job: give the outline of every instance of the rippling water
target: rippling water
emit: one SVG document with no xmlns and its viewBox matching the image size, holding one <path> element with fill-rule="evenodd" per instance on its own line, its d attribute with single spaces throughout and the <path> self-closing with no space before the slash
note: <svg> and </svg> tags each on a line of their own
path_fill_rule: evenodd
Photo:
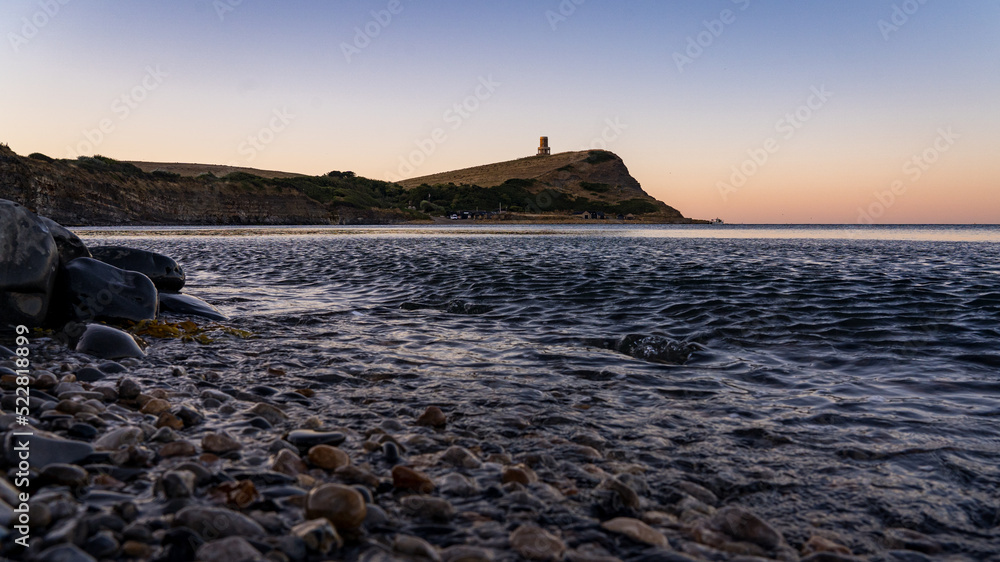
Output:
<svg viewBox="0 0 1000 562">
<path fill-rule="evenodd" d="M 469 429 L 514 439 L 503 420 L 519 417 L 560 436 L 585 428 L 614 444 L 623 460 L 645 464 L 666 480 L 679 474 L 722 491 L 725 499 L 749 505 L 778 522 L 790 540 L 805 540 L 811 525 L 849 533 L 858 552 L 872 551 L 882 528 L 905 527 L 930 534 L 953 549 L 979 555 L 1000 550 L 1000 229 L 986 227 L 855 229 L 734 228 L 708 229 L 526 227 L 498 231 L 479 229 L 335 229 L 311 234 L 118 236 L 86 232 L 88 243 L 120 243 L 173 255 L 189 272 L 189 292 L 216 304 L 239 326 L 259 335 L 258 339 L 200 347 L 174 342 L 153 352 L 238 379 L 268 363 L 318 383 L 345 388 L 345 398 L 369 397 L 373 416 L 397 406 L 377 403 L 380 395 L 409 395 L 425 403 L 459 404 Z"/>
</svg>

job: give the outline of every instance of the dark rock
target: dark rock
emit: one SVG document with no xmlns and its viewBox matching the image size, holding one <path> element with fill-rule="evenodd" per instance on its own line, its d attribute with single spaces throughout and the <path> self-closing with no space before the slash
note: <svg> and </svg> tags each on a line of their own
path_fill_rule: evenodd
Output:
<svg viewBox="0 0 1000 562">
<path fill-rule="evenodd" d="M 84 367 L 76 372 L 75 374 L 77 381 L 84 382 L 95 382 L 105 378 L 106 374 L 97 369 L 89 367 Z"/>
<path fill-rule="evenodd" d="M 84 546 L 85 551 L 97 558 L 101 559 L 110 557 L 118 551 L 120 545 L 113 535 L 110 531 L 101 531 L 89 538 Z"/>
<path fill-rule="evenodd" d="M 48 228 L 36 215 L 20 205 L 7 200 L 0 200 L 0 318 L 2 323 L 12 326 L 23 324 L 30 326 L 41 326 L 47 316 L 59 262 L 58 248 Z"/>
<path fill-rule="evenodd" d="M 196 297 L 186 294 L 161 292 L 158 296 L 159 300 L 160 312 L 185 316 L 196 316 L 218 321 L 227 320 L 227 317 L 223 314 L 214 306 Z"/>
<path fill-rule="evenodd" d="M 176 417 L 182 421 L 185 427 L 191 427 L 199 424 L 204 421 L 204 415 L 194 409 L 187 406 L 182 406 L 175 412 Z"/>
<path fill-rule="evenodd" d="M 197 559 L 196 555 L 196 551 L 204 542 L 196 532 L 189 528 L 181 528 L 170 529 L 164 536 L 161 542 L 165 550 L 162 556 L 158 558 L 158 562 L 189 562 Z"/>
<path fill-rule="evenodd" d="M 87 440 L 92 440 L 97 435 L 98 431 L 94 426 L 84 423 L 76 423 L 69 427 L 68 432 L 70 436 L 76 437 Z"/>
<path fill-rule="evenodd" d="M 76 464 L 94 453 L 94 447 L 87 443 L 62 439 L 42 431 L 35 431 L 34 435 L 26 437 L 16 436 L 9 432 L 4 444 L 4 451 L 7 459 L 12 465 L 16 465 L 18 457 L 18 447 L 25 443 L 29 443 L 30 453 L 29 461 L 32 467 L 42 469 L 53 463 Z"/>
<path fill-rule="evenodd" d="M 98 368 L 105 373 L 110 374 L 115 374 L 124 372 L 128 369 L 119 363 L 113 361 L 109 361 L 101 364 Z"/>
<path fill-rule="evenodd" d="M 133 337 L 125 332 L 111 327 L 98 324 L 88 324 L 86 328 L 75 347 L 76 351 L 82 352 L 99 358 L 110 359 L 117 359 L 129 357 L 140 358 L 146 354 L 141 350 Z"/>
<path fill-rule="evenodd" d="M 67 486 L 71 488 L 78 488 L 86 485 L 88 481 L 88 472 L 84 469 L 76 465 L 63 463 L 51 463 L 44 468 L 40 473 L 40 478 L 45 482 L 49 484 Z"/>
<path fill-rule="evenodd" d="M 353 488 L 337 484 L 324 484 L 311 490 L 306 499 L 306 517 L 311 520 L 321 518 L 327 519 L 338 529 L 357 529 L 364 521 L 366 514 L 366 504 L 362 495 Z"/>
<path fill-rule="evenodd" d="M 324 444 L 334 446 L 338 446 L 346 440 L 346 435 L 340 432 L 323 432 L 303 429 L 290 431 L 285 440 L 300 449 L 307 450 L 316 445 Z"/>
<path fill-rule="evenodd" d="M 263 560 L 263 555 L 247 540 L 238 536 L 231 536 L 225 538 L 211 541 L 206 543 L 197 549 L 197 560 L 219 562 L 247 562 Z"/>
<path fill-rule="evenodd" d="M 93 257 L 98 260 L 124 270 L 139 272 L 150 278 L 159 290 L 174 292 L 180 291 L 184 285 L 186 278 L 182 269 L 172 258 L 156 253 L 143 250 L 113 246 L 103 246 L 90 249 Z"/>
<path fill-rule="evenodd" d="M 393 464 L 400 462 L 401 457 L 398 445 L 390 441 L 388 441 L 382 444 L 382 452 L 385 459 L 388 463 Z"/>
<path fill-rule="evenodd" d="M 72 260 L 81 257 L 92 257 L 91 253 L 82 240 L 75 234 L 61 225 L 46 217 L 38 216 L 39 221 L 47 227 L 56 245 L 62 263 L 67 263 Z"/>
<path fill-rule="evenodd" d="M 261 525 L 243 514 L 226 509 L 200 506 L 192 506 L 183 509 L 175 515 L 175 525 L 187 527 L 203 537 L 228 537 L 232 536 L 255 537 L 263 537 L 266 533 Z"/>
<path fill-rule="evenodd" d="M 733 506 L 729 506 L 717 511 L 711 520 L 712 527 L 738 540 L 752 543 L 772 551 L 784 542 L 781 534 L 754 513 L 744 508 Z"/>
<path fill-rule="evenodd" d="M 134 379 L 128 378 L 121 378 L 118 383 L 118 389 L 119 397 L 124 400 L 135 400 L 142 392 L 142 387 Z"/>
<path fill-rule="evenodd" d="M 185 470 L 166 472 L 161 478 L 158 485 L 160 489 L 167 498 L 186 498 L 190 497 L 194 494 L 196 477 L 193 473 Z"/>
<path fill-rule="evenodd" d="M 39 562 L 96 562 L 95 558 L 83 551 L 73 544 L 60 544 L 51 547 L 41 552 L 33 559 Z"/>
<path fill-rule="evenodd" d="M 651 335 L 629 334 L 614 343 L 611 347 L 617 351 L 635 358 L 647 361 L 668 364 L 681 365 L 687 362 L 692 352 L 696 349 L 693 345 L 679 342 L 665 338 Z"/>
<path fill-rule="evenodd" d="M 134 271 L 124 270 L 91 258 L 78 258 L 65 265 L 66 285 L 74 315 L 79 321 L 88 322 L 99 320 L 117 321 L 124 320 L 139 321 L 156 319 L 158 296 L 154 283 L 143 274 Z"/>
</svg>

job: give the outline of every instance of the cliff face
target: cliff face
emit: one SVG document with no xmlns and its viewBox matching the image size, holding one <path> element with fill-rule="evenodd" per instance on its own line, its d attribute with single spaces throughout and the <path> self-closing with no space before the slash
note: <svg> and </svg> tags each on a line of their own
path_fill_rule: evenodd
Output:
<svg viewBox="0 0 1000 562">
<path fill-rule="evenodd" d="M 18 202 L 39 213 L 65 225 L 192 224 L 328 224 L 331 216 L 326 208 L 298 191 L 271 186 L 250 187 L 223 180 L 208 180 L 182 177 L 162 178 L 124 173 L 116 170 L 100 171 L 88 170 L 77 163 L 64 161 L 47 161 L 18 156 L 7 147 L 0 145 L 0 198 Z"/>
<path fill-rule="evenodd" d="M 657 214 L 663 219 L 681 222 L 687 221 L 680 212 L 647 194 L 636 179 L 631 176 L 623 160 L 611 152 L 594 150 L 525 158 L 404 180 L 397 182 L 407 188 L 415 188 L 422 184 L 470 184 L 485 187 L 497 186 L 511 179 L 536 180 L 531 189 L 537 191 L 549 189 L 575 196 L 580 196 L 611 204 L 633 199 L 647 200 L 661 209 Z"/>
</svg>

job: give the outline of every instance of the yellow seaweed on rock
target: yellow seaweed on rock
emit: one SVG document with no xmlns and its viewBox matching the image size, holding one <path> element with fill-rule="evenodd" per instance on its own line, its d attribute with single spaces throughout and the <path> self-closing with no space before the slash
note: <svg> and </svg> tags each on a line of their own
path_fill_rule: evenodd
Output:
<svg viewBox="0 0 1000 562">
<path fill-rule="evenodd" d="M 178 322 L 168 322 L 157 320 L 145 320 L 132 325 L 131 332 L 138 337 L 145 336 L 162 339 L 180 339 L 184 342 L 196 342 L 202 344 L 209 344 L 215 341 L 206 332 L 218 331 L 244 339 L 253 337 L 252 332 L 218 324 L 212 324 L 204 326 L 200 326 L 189 320 Z"/>
</svg>

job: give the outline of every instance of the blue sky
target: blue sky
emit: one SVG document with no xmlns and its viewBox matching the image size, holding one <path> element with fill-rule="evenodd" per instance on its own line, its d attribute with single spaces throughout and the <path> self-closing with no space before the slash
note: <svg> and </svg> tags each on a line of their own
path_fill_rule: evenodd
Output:
<svg viewBox="0 0 1000 562">
<path fill-rule="evenodd" d="M 438 1 L 288 2 L 191 0 L 175 3 L 145 1 L 15 0 L 0 4 L 0 27 L 7 43 L 0 50 L 1 139 L 22 155 L 36 151 L 59 157 L 98 153 L 121 159 L 217 163 L 315 173 L 344 168 L 379 179 L 427 174 L 532 154 L 539 135 L 548 135 L 555 152 L 603 146 L 621 155 L 647 191 L 691 216 L 746 222 L 1000 222 L 1000 167 L 992 153 L 1000 142 L 1000 4 L 994 0 L 820 1 L 710 0 L 692 1 Z M 799 115 L 808 117 L 786 139 L 786 116 L 804 108 L 818 89 L 831 95 Z M 912 174 L 913 156 L 934 159 L 919 176 Z"/>
</svg>

